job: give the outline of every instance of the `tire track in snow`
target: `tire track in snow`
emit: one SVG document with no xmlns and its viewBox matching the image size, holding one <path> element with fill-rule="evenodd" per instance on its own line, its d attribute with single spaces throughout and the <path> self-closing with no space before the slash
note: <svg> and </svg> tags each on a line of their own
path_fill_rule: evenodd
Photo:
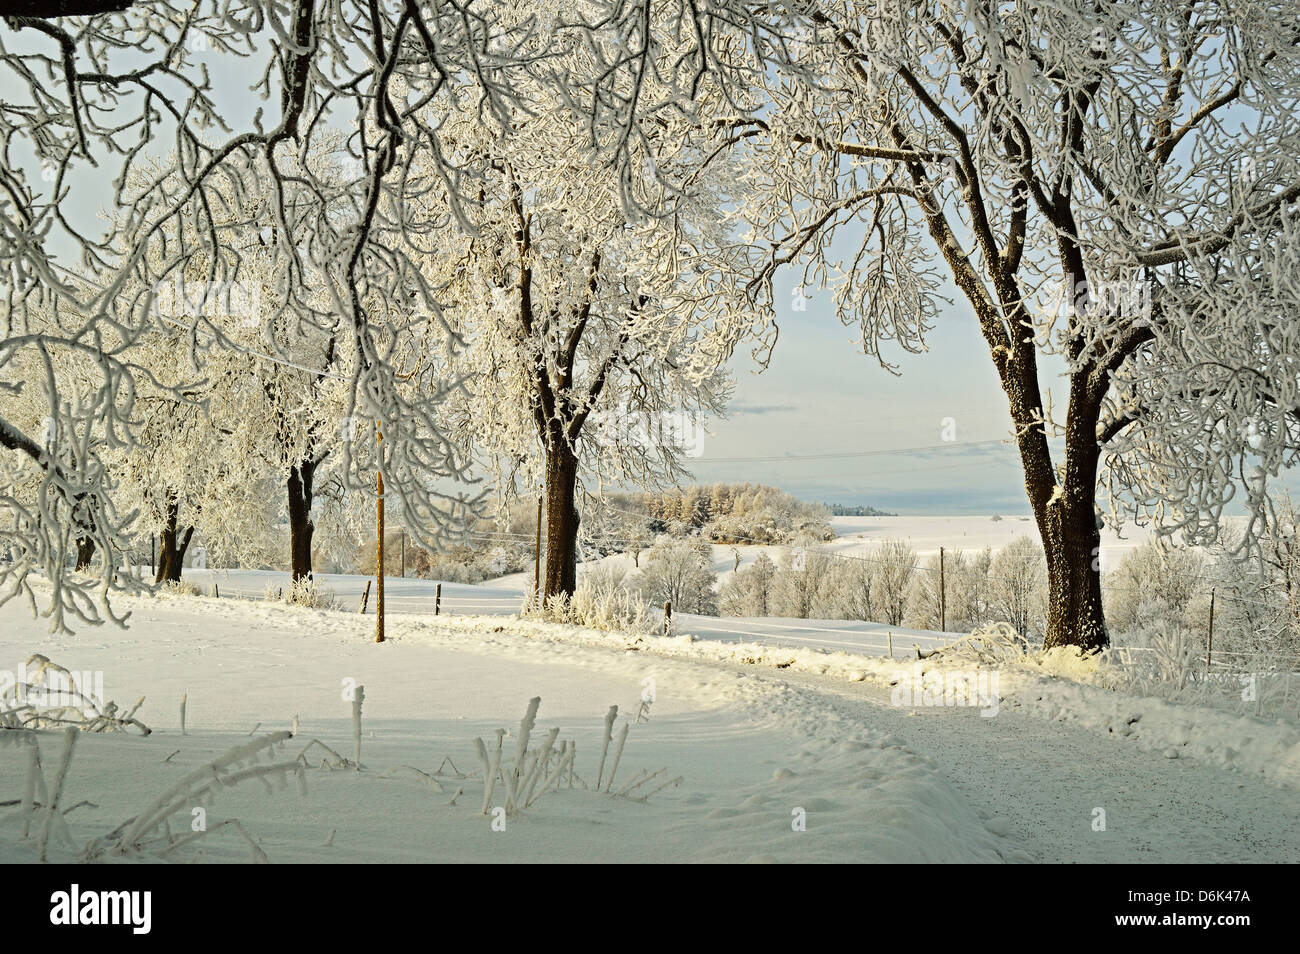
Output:
<svg viewBox="0 0 1300 954">
<path fill-rule="evenodd" d="M 993 830 L 1006 829 L 1038 861 L 1091 863 L 1300 862 L 1300 804 L 1293 791 L 1195 759 L 1168 759 L 1140 748 L 1134 742 L 1076 724 L 1047 720 L 1021 710 L 1004 708 L 993 718 L 982 718 L 976 708 L 906 708 L 890 705 L 890 688 L 866 683 L 846 683 L 806 673 L 791 673 L 780 678 L 838 701 L 839 710 L 884 730 L 936 766 L 991 821 Z M 1106 831 L 1093 831 L 1093 811 L 1105 809 Z"/>
</svg>

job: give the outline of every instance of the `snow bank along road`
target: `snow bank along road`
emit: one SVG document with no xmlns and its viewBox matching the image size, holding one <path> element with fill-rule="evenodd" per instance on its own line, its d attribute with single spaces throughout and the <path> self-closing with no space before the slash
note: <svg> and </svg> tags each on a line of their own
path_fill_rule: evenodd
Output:
<svg viewBox="0 0 1300 954">
<path fill-rule="evenodd" d="M 982 719 L 977 708 L 892 706 L 887 661 L 812 650 L 629 637 L 503 618 L 393 617 L 388 644 L 371 643 L 373 619 L 231 600 L 167 597 L 122 602 L 133 611 L 130 630 L 97 629 L 52 637 L 18 605 L 0 607 L 0 668 L 14 669 L 36 651 L 75 671 L 102 671 L 106 696 L 128 704 L 145 694 L 140 713 L 153 735 L 83 735 L 68 777 L 64 805 L 89 800 L 66 816 L 75 844 L 112 831 L 183 775 L 255 733 L 301 725 L 286 751 L 291 758 L 313 737 L 351 756 L 350 706 L 339 691 L 350 679 L 365 686 L 361 772 L 308 768 L 306 797 L 247 784 L 223 792 L 207 810 L 208 825 L 237 817 L 272 861 L 339 862 L 428 861 L 1300 861 L 1300 811 L 1289 771 L 1286 730 L 1260 725 L 1258 735 L 1277 744 L 1271 776 L 1251 761 L 1252 744 L 1242 741 L 1237 768 L 1206 748 L 1206 757 L 1165 757 L 1160 718 L 1143 707 L 1150 734 L 1120 736 L 1075 715 L 1079 705 L 1038 679 L 1006 680 L 998 715 Z M 552 725 L 577 745 L 575 785 L 548 792 L 517 816 L 482 815 L 483 784 L 476 774 L 475 736 L 493 744 L 496 727 L 515 727 L 530 696 L 542 697 L 534 746 Z M 614 703 L 631 728 L 610 794 L 595 791 L 604 713 Z M 170 854 L 175 860 L 243 860 L 248 848 L 229 827 Z M 26 756 L 15 745 L 0 745 L 0 801 L 20 797 Z M 34 847 L 8 812 L 0 821 L 0 861 L 33 860 Z M 644 801 L 612 794 L 662 768 L 656 781 L 683 778 Z M 61 740 L 45 732 L 42 757 L 53 764 Z M 78 857 L 73 842 L 51 846 L 53 861 Z M 178 706 L 187 693 L 187 735 L 180 735 Z M 187 832 L 191 815 L 186 809 L 172 825 Z M 632 723 L 645 698 L 649 718 Z"/>
<path fill-rule="evenodd" d="M 714 617 L 676 612 L 674 629 L 700 637 L 725 642 L 751 641 L 771 645 L 797 645 L 886 656 L 890 641 L 899 655 L 908 652 L 913 645 L 932 650 L 960 634 L 911 629 L 866 621 L 728 617 Z M 511 616 L 518 614 L 532 580 L 519 573 L 478 584 L 464 584 L 412 578 L 386 577 L 386 614 L 431 614 L 440 591 L 442 613 Z M 214 585 L 220 596 L 260 601 L 289 586 L 289 575 L 285 572 L 252 570 L 186 570 L 185 578 L 207 596 L 212 594 Z M 353 574 L 316 574 L 317 581 L 346 609 L 358 608 L 372 578 Z M 369 600 L 367 612 L 374 614 L 374 600 Z"/>
</svg>

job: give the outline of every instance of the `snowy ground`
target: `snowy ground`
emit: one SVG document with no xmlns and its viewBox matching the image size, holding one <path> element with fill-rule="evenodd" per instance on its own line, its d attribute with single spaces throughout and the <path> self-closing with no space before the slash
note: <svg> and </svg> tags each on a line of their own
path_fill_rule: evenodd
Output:
<svg viewBox="0 0 1300 954">
<path fill-rule="evenodd" d="M 927 650 L 942 644 L 954 635 L 861 621 L 787 619 L 776 617 L 716 617 L 674 613 L 676 630 L 729 643 L 744 640 L 771 645 L 789 645 L 853 651 L 871 655 L 887 655 L 891 642 L 896 655 L 908 654 L 915 645 Z M 441 610 L 444 614 L 514 616 L 525 601 L 524 583 L 515 575 L 477 585 L 442 583 Z M 289 576 L 286 572 L 246 570 L 200 570 L 186 568 L 184 578 L 206 595 L 212 595 L 214 583 L 220 597 L 260 600 L 288 586 Z M 385 584 L 385 604 L 388 613 L 430 614 L 434 607 L 437 581 L 387 577 Z M 369 578 L 355 575 L 316 574 L 318 585 L 335 596 L 342 608 L 359 609 L 362 593 Z M 366 613 L 373 614 L 375 598 L 372 592 Z"/>
<path fill-rule="evenodd" d="M 393 616 L 386 645 L 373 644 L 373 618 L 226 599 L 165 597 L 130 601 L 131 627 L 51 637 L 14 602 L 0 609 L 0 668 L 15 668 L 37 651 L 74 670 L 103 670 L 106 696 L 125 702 L 146 695 L 141 712 L 153 735 L 83 735 L 73 762 L 63 805 L 91 800 L 67 816 L 74 837 L 82 841 L 111 830 L 189 770 L 256 733 L 289 728 L 297 714 L 301 734 L 285 748 L 290 758 L 313 736 L 350 756 L 350 708 L 340 690 L 349 678 L 365 686 L 362 773 L 311 768 L 306 797 L 249 784 L 222 793 L 209 811 L 209 825 L 237 816 L 274 862 L 505 861 L 1300 861 L 1300 733 L 1288 726 L 1106 693 L 1045 672 L 1003 673 L 998 714 L 986 719 L 974 708 L 895 705 L 889 685 L 902 664 L 839 652 L 682 638 L 649 640 L 503 618 Z M 463 774 L 477 771 L 471 740 L 517 724 L 529 696 L 542 697 L 537 734 L 554 725 L 577 744 L 578 785 L 548 793 L 498 832 L 481 812 L 482 781 L 452 778 L 448 755 Z M 615 789 L 649 768 L 684 780 L 643 803 L 592 791 L 604 712 L 611 703 L 633 716 L 648 685 L 655 691 L 648 719 L 631 727 Z M 18 746 L 0 744 L 0 801 L 20 797 L 24 763 Z M 248 848 L 227 829 L 203 843 L 201 860 L 243 860 Z M 0 822 L 0 861 L 31 860 L 12 813 Z M 52 764 L 61 742 L 46 732 L 41 753 Z M 180 736 L 178 706 L 188 693 L 188 735 Z M 441 775 L 441 790 L 406 766 Z M 1093 831 L 1096 808 L 1106 809 L 1106 831 Z M 51 857 L 72 858 L 72 849 L 58 844 Z M 807 831 L 792 830 L 801 810 Z"/>
<path fill-rule="evenodd" d="M 962 551 L 973 553 L 990 546 L 995 553 L 1023 534 L 1038 540 L 1038 531 L 1031 518 L 1024 516 L 1004 516 L 999 521 L 987 516 L 899 516 L 895 517 L 832 517 L 830 522 L 837 539 L 826 544 L 827 549 L 843 555 L 867 555 L 885 539 L 898 538 L 906 540 L 923 560 L 934 555 L 943 547 L 949 552 Z M 1118 531 L 1108 525 L 1103 529 L 1100 551 L 1101 566 L 1105 573 L 1115 569 L 1126 552 L 1142 544 L 1150 535 L 1149 530 L 1129 523 Z"/>
</svg>

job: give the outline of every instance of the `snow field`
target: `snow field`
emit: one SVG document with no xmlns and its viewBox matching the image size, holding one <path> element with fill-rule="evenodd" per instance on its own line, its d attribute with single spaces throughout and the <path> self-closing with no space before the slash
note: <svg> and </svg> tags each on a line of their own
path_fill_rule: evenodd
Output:
<svg viewBox="0 0 1300 954">
<path fill-rule="evenodd" d="M 237 816 L 273 861 L 962 861 L 996 861 L 1026 857 L 1012 842 L 989 831 L 977 812 L 931 765 L 862 725 L 849 725 L 810 696 L 749 674 L 718 670 L 695 659 L 628 650 L 621 637 L 581 630 L 571 642 L 564 628 L 511 620 L 393 617 L 388 644 L 371 644 L 373 620 L 348 614 L 190 597 L 131 600 L 132 628 L 50 638 L 17 606 L 0 608 L 3 658 L 18 661 L 38 650 L 73 670 L 104 669 L 110 697 L 148 696 L 141 714 L 154 731 L 149 737 L 89 735 L 79 740 L 64 804 L 89 799 L 99 807 L 80 807 L 67 818 L 76 837 L 86 839 L 109 831 L 184 773 L 256 733 L 288 728 L 297 714 L 301 733 L 276 758 L 291 757 L 313 737 L 351 756 L 350 706 L 340 692 L 345 678 L 365 685 L 361 773 L 310 768 L 306 799 L 249 784 L 220 793 L 207 823 Z M 477 770 L 471 742 L 501 727 L 515 728 L 530 695 L 543 698 L 532 744 L 552 725 L 578 744 L 578 776 L 593 785 L 604 709 L 617 703 L 622 718 L 634 714 L 650 678 L 655 695 L 648 720 L 632 727 L 619 770 L 620 786 L 661 767 L 685 780 L 641 803 L 579 788 L 548 793 L 496 832 L 480 810 L 482 782 L 441 777 L 441 793 L 415 770 L 431 775 L 448 755 L 462 774 Z M 182 860 L 246 860 L 249 848 L 231 831 L 178 852 Z M 18 746 L 0 747 L 0 790 L 11 791 L 22 777 Z M 7 824 L 0 826 L 0 859 L 29 861 L 32 848 Z M 61 739 L 42 732 L 42 757 L 52 759 Z M 186 692 L 188 736 L 179 735 L 179 699 Z M 70 861 L 72 849 L 57 845 L 51 858 Z"/>
</svg>

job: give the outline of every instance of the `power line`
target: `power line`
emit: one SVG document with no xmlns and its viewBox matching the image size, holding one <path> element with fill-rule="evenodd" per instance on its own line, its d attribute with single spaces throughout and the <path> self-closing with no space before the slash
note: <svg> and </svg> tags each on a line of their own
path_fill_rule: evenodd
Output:
<svg viewBox="0 0 1300 954">
<path fill-rule="evenodd" d="M 932 445 L 851 452 L 836 452 L 798 455 L 794 454 L 761 456 L 715 457 L 702 457 L 693 459 L 698 463 L 747 463 L 860 458 L 918 453 L 984 446 L 1006 446 L 1010 438 L 960 442 L 955 441 Z"/>
</svg>

